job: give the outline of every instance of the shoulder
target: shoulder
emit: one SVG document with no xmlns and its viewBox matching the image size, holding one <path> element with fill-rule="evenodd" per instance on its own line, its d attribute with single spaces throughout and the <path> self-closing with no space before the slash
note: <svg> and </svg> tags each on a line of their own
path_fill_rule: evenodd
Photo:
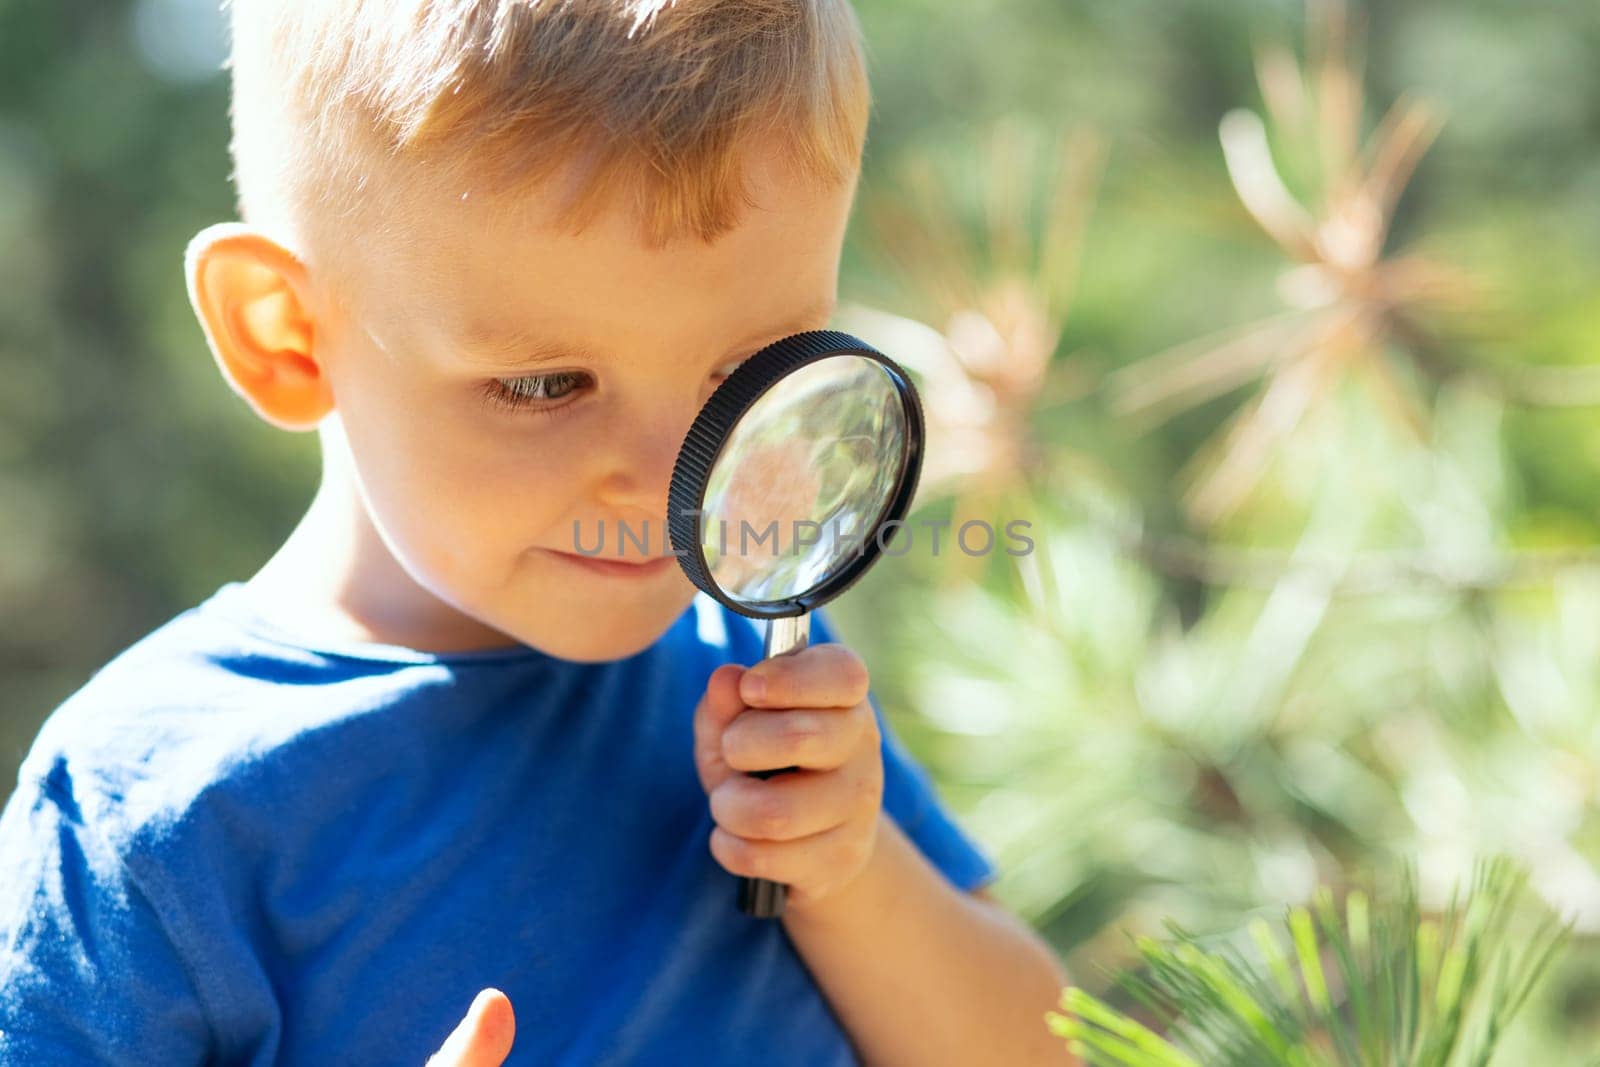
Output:
<svg viewBox="0 0 1600 1067">
<path fill-rule="evenodd" d="M 36 783 L 52 799 L 102 797 L 119 799 L 123 805 L 136 805 L 158 787 L 170 791 L 184 777 L 197 771 L 195 747 L 206 742 L 182 726 L 199 708 L 213 706 L 223 699 L 229 680 L 211 655 L 212 643 L 203 639 L 204 625 L 191 608 L 131 644 L 101 667 L 47 715 L 17 772 L 19 788 Z M 114 804 L 103 815 L 115 815 Z"/>
<path fill-rule="evenodd" d="M 373 703 L 380 684 L 349 684 L 374 666 L 336 664 L 311 652 L 258 639 L 209 609 L 209 600 L 179 613 L 120 651 L 47 715 L 18 769 L 18 788 L 36 783 L 46 798 L 68 805 L 113 842 L 179 823 L 202 798 L 252 773 L 253 769 L 340 714 Z"/>
</svg>

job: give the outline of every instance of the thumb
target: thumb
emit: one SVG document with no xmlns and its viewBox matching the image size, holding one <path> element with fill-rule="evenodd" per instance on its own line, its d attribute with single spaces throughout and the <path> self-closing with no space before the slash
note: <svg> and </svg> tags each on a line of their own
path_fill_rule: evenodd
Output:
<svg viewBox="0 0 1600 1067">
<path fill-rule="evenodd" d="M 696 767 L 704 790 L 708 794 L 733 773 L 722 759 L 722 735 L 728 724 L 744 710 L 745 706 L 739 694 L 739 685 L 746 668 L 736 664 L 723 664 L 710 675 L 705 692 L 694 713 L 694 747 Z"/>
<path fill-rule="evenodd" d="M 510 1001 L 504 993 L 495 988 L 486 988 L 478 993 L 461 1022 L 434 1055 L 430 1057 L 424 1067 L 501 1067 L 513 1044 L 515 1021 Z"/>
</svg>

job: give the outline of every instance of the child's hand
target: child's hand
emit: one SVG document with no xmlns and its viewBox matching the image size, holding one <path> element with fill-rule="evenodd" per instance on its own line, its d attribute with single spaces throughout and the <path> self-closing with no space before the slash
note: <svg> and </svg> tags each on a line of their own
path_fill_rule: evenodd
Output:
<svg viewBox="0 0 1600 1067">
<path fill-rule="evenodd" d="M 503 992 L 487 987 L 478 993 L 461 1022 L 437 1052 L 428 1059 L 424 1067 L 500 1067 L 511 1050 L 515 1029 L 514 1015 L 509 1000 Z"/>
<path fill-rule="evenodd" d="M 863 871 L 875 847 L 883 784 L 879 728 L 867 696 L 870 682 L 864 663 L 840 644 L 822 644 L 764 661 L 751 668 L 730 664 L 717 668 L 694 715 L 696 765 L 716 824 L 709 841 L 713 857 L 731 873 L 785 883 L 788 905 L 803 908 L 836 892 Z M 792 767 L 800 769 L 761 780 L 742 772 Z"/>
</svg>

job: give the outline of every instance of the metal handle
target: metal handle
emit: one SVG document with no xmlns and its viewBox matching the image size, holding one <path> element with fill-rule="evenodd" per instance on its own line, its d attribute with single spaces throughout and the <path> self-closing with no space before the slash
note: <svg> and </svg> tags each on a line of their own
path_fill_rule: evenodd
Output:
<svg viewBox="0 0 1600 1067">
<path fill-rule="evenodd" d="M 786 898 L 786 884 L 768 880 L 741 876 L 739 880 L 738 905 L 741 912 L 759 918 L 774 918 L 783 914 Z M 808 646 L 810 631 L 810 613 L 806 613 L 796 616 L 768 620 L 763 653 L 764 659 L 796 652 Z M 750 776 L 762 779 L 799 769 L 791 766 L 769 770 L 745 772 Z"/>
</svg>

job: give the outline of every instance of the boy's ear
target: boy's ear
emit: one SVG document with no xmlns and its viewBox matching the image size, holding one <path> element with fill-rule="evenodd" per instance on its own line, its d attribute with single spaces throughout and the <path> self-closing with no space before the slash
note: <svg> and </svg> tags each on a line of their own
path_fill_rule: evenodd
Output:
<svg viewBox="0 0 1600 1067">
<path fill-rule="evenodd" d="M 316 346 L 317 334 L 306 267 L 296 256 L 262 232 L 239 223 L 220 223 L 205 228 L 189 242 L 184 261 L 189 296 L 215 360 L 231 388 L 265 421 L 288 431 L 312 430 L 334 406 L 331 388 Z"/>
</svg>

